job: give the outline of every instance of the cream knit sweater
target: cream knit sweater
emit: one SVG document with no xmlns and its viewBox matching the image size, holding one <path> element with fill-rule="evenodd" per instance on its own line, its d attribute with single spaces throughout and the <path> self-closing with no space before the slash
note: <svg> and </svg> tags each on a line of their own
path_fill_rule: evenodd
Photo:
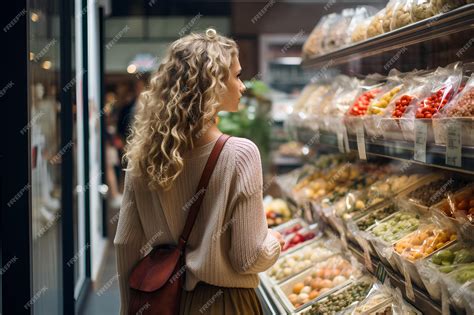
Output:
<svg viewBox="0 0 474 315">
<path fill-rule="evenodd" d="M 262 172 L 259 151 L 255 144 L 245 138 L 231 137 L 224 146 L 210 181 L 199 213 L 186 248 L 186 273 L 185 290 L 193 290 L 199 280 L 215 286 L 229 287 L 256 288 L 259 282 L 257 273 L 264 271 L 274 264 L 280 253 L 279 241 L 268 232 L 262 201 Z M 217 139 L 212 142 L 185 153 L 184 169 L 169 191 L 149 191 L 144 179 L 127 173 L 125 177 L 125 190 L 116 235 L 114 240 L 121 297 L 121 314 L 126 314 L 129 296 L 128 276 L 131 269 L 153 246 L 161 244 L 176 244 L 184 226 L 189 206 L 195 199 L 195 191 L 206 161 Z"/>
</svg>

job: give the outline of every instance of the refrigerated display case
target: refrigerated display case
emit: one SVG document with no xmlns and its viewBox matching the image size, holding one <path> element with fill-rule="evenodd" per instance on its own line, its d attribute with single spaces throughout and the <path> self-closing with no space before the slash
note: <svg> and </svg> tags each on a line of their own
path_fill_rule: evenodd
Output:
<svg viewBox="0 0 474 315">
<path fill-rule="evenodd" d="M 373 36 L 353 36 L 357 41 L 328 49 L 310 49 L 317 41 L 306 43 L 301 65 L 305 71 L 313 71 L 315 79 L 308 80 L 307 90 L 338 90 L 337 83 L 357 78 L 357 91 L 346 93 L 353 101 L 338 102 L 337 94 L 310 102 L 309 93 L 303 93 L 285 124 L 293 138 L 318 153 L 310 165 L 294 171 L 279 181 L 286 198 L 306 211 L 294 212 L 296 216 L 309 211 L 311 215 L 302 217 L 309 224 L 316 224 L 319 233 L 334 236 L 342 252 L 352 261 L 360 263 L 362 277 L 375 277 L 376 286 L 385 286 L 400 293 L 398 314 L 470 314 L 474 311 L 472 302 L 474 278 L 469 257 L 473 255 L 472 218 L 474 214 L 472 187 L 474 180 L 474 148 L 469 140 L 474 132 L 465 121 L 473 118 L 448 115 L 458 105 L 465 116 L 470 116 L 470 106 L 474 106 L 470 97 L 470 78 L 473 71 L 474 4 L 440 5 L 432 0 L 427 8 L 416 2 L 393 1 L 371 18 L 372 23 L 381 22 L 380 34 Z M 299 290 L 281 284 L 303 282 L 311 267 L 305 266 L 293 272 L 291 254 L 284 252 L 278 266 L 289 269 L 283 272 L 284 283 L 269 279 L 267 274 L 262 274 L 258 291 L 269 314 L 322 314 L 322 307 L 329 314 L 353 314 L 365 304 L 362 292 L 359 301 L 340 301 L 350 286 L 319 296 L 318 291 L 309 300 L 298 295 L 289 297 L 287 290 Z M 433 266 L 433 259 L 440 264 L 448 264 L 437 257 L 454 258 L 458 243 L 465 244 L 462 253 L 466 262 L 457 274 L 452 269 L 443 273 Z M 426 85 L 409 99 L 403 97 L 409 89 L 405 83 Z M 322 71 L 341 74 L 331 82 L 318 80 Z M 410 117 L 402 118 L 392 113 L 403 108 Z M 310 243 L 298 247 L 295 253 L 307 251 L 312 247 Z M 320 36 L 327 36 L 332 30 L 315 28 Z M 387 83 L 396 69 L 400 81 Z M 369 98 L 364 92 L 381 89 Z M 409 137 L 401 130 L 407 126 L 411 127 Z M 445 71 L 452 71 L 442 80 L 438 76 Z M 379 306 L 382 311 L 391 301 L 387 300 Z M 436 103 L 437 107 L 425 106 L 428 100 Z M 368 205 L 371 199 L 377 200 L 373 206 Z M 443 122 L 444 128 L 436 127 L 439 122 Z M 399 178 L 398 186 L 391 181 Z M 310 263 L 316 267 L 321 261 Z M 432 14 L 420 11 L 429 9 Z M 327 155 L 333 160 L 328 164 Z"/>
</svg>

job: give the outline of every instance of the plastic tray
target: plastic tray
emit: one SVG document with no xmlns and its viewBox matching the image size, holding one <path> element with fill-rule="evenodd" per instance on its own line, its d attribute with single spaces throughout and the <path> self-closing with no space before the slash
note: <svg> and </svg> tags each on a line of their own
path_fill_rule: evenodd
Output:
<svg viewBox="0 0 474 315">
<path fill-rule="evenodd" d="M 405 208 L 410 209 L 414 208 L 421 212 L 425 213 L 429 213 L 429 207 L 419 203 L 415 200 L 408 197 L 409 194 L 419 188 L 428 185 L 433 182 L 439 180 L 443 178 L 443 176 L 438 174 L 433 174 L 427 176 L 422 179 L 424 180 L 419 181 L 402 192 L 396 197 L 396 201 Z"/>
<path fill-rule="evenodd" d="M 415 121 L 420 121 L 425 124 L 427 125 L 427 143 L 434 143 L 435 141 L 433 129 L 432 120 L 430 119 L 415 119 L 401 118 L 400 120 L 400 124 L 403 135 L 403 136 L 406 141 L 413 142 L 415 141 Z"/>
<path fill-rule="evenodd" d="M 332 260 L 338 259 L 342 259 L 348 262 L 350 262 L 341 255 L 336 255 L 331 257 L 327 260 L 317 264 L 312 268 L 306 270 L 283 282 L 278 285 L 273 287 L 274 291 L 284 307 L 291 313 L 297 312 L 304 309 L 309 305 L 321 299 L 342 287 L 347 285 L 361 274 L 358 272 L 352 272 L 352 273 L 348 280 L 336 286 L 325 292 L 309 302 L 302 305 L 297 308 L 289 301 L 288 295 L 292 294 L 293 288 L 294 285 L 299 282 L 304 282 L 304 279 L 316 270 L 323 268 L 325 268 L 321 266 L 331 266 Z"/>
<path fill-rule="evenodd" d="M 403 271 L 403 268 L 406 268 L 406 270 L 409 274 L 412 282 L 416 283 L 420 288 L 424 288 L 424 283 L 421 278 L 416 265 L 416 262 L 425 259 L 429 259 L 433 255 L 439 251 L 444 249 L 449 246 L 455 242 L 456 241 L 449 241 L 440 248 L 428 255 L 415 261 L 412 261 L 403 257 L 397 252 L 393 249 L 395 260 L 399 271 Z M 412 234 L 416 233 L 418 231 L 414 231 L 406 235 L 391 246 L 394 248 L 395 244 L 405 239 L 405 238 L 409 238 Z M 428 226 L 423 226 L 420 230 L 425 230 L 433 227 L 429 224 Z"/>
<path fill-rule="evenodd" d="M 321 238 L 323 234 L 319 231 L 318 225 L 311 225 L 313 226 L 308 226 L 297 231 L 299 232 L 296 232 L 302 234 L 311 232 L 315 234 L 316 235 L 312 238 L 308 240 L 302 242 L 296 245 L 281 252 L 282 255 L 285 255 L 289 253 L 292 253 L 302 247 L 305 246 L 310 243 Z M 295 233 L 290 233 L 292 234 L 285 235 L 284 238 L 286 242 L 288 242 L 297 234 Z"/>
<path fill-rule="evenodd" d="M 386 241 L 381 238 L 374 235 L 372 231 L 375 227 L 392 219 L 395 215 L 400 214 L 405 214 L 412 215 L 413 213 L 406 210 L 402 210 L 390 215 L 383 220 L 382 220 L 368 229 L 366 231 L 372 234 L 375 239 L 371 240 L 370 243 L 373 249 L 381 261 L 391 266 L 394 270 L 398 270 L 398 266 L 393 254 L 389 258 L 383 253 L 383 249 L 391 246 L 407 235 L 411 233 L 417 229 L 410 231 L 405 231 L 397 235 L 397 239 L 390 242 Z"/>
<path fill-rule="evenodd" d="M 364 282 L 368 283 L 371 287 L 374 284 L 376 280 L 372 276 L 364 275 L 353 282 L 349 284 L 343 286 L 326 295 L 325 297 L 314 301 L 311 305 L 312 306 L 316 305 L 317 304 L 325 302 L 329 297 L 330 296 L 339 294 L 343 292 L 360 283 Z M 355 301 L 337 313 L 335 314 L 345 314 L 345 312 L 349 309 L 353 308 L 359 301 Z M 308 311 L 312 308 L 308 308 L 304 311 Z M 370 291 L 370 288 L 367 292 L 367 295 Z M 301 312 L 301 314 L 306 314 L 305 312 Z"/>
<path fill-rule="evenodd" d="M 262 276 L 268 278 L 268 282 L 273 286 L 283 282 L 290 278 L 295 276 L 304 271 L 313 267 L 315 264 L 325 260 L 332 256 L 337 255 L 341 251 L 329 249 L 325 244 L 331 240 L 327 237 L 322 237 L 324 238 L 317 239 L 303 247 L 288 254 L 281 256 L 277 261 L 274 266 L 280 263 L 284 258 L 285 260 L 293 256 L 294 258 L 297 254 L 301 254 L 305 249 L 312 250 L 316 248 L 323 248 L 327 250 L 331 251 L 331 253 L 327 255 L 319 256 L 315 260 L 311 260 L 311 262 L 308 266 L 303 268 L 296 272 L 279 279 L 273 278 L 270 274 L 271 269 L 267 270 L 266 272 L 262 273 Z"/>
<path fill-rule="evenodd" d="M 438 144 L 447 144 L 447 136 L 446 138 L 447 128 L 448 124 L 452 121 L 456 124 L 461 124 L 461 140 L 463 146 L 474 146 L 474 117 L 468 117 L 464 118 L 445 118 L 433 119 L 433 127 L 435 143 Z"/>
<path fill-rule="evenodd" d="M 297 224 L 300 224 L 302 227 L 302 229 L 308 227 L 308 223 L 303 220 L 300 218 L 296 218 L 282 224 L 275 227 L 272 229 L 280 233 L 284 236 L 291 234 L 293 233 L 283 234 L 285 230 L 289 229 L 293 227 Z"/>
</svg>

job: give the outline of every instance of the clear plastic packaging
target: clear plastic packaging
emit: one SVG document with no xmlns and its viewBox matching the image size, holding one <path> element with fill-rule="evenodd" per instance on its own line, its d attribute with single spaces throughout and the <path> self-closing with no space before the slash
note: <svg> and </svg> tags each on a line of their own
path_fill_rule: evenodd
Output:
<svg viewBox="0 0 474 315">
<path fill-rule="evenodd" d="M 474 224 L 474 186 L 471 185 L 459 191 L 453 191 L 453 193 L 448 193 L 446 199 L 434 206 L 434 208 L 439 210 L 445 215 L 451 218 L 457 219 L 460 224 L 467 222 Z"/>
<path fill-rule="evenodd" d="M 446 286 L 450 296 L 450 299 L 458 312 L 465 311 L 466 314 L 473 314 L 474 310 L 474 263 L 470 263 L 458 268 L 450 273 L 441 276 Z"/>
<path fill-rule="evenodd" d="M 391 22 L 391 30 L 395 30 L 413 23 L 411 8 L 413 0 L 399 0 L 396 4 L 393 11 L 394 11 L 393 16 Z"/>
<path fill-rule="evenodd" d="M 414 23 L 415 22 L 420 21 L 431 17 L 435 15 L 436 14 L 436 10 L 433 4 L 432 5 L 432 0 L 413 0 L 411 10 L 411 15 Z"/>
<path fill-rule="evenodd" d="M 455 9 L 462 6 L 466 4 L 466 0 L 431 0 L 436 14 L 445 13 Z"/>
<path fill-rule="evenodd" d="M 311 243 L 306 246 L 279 258 L 277 261 L 266 273 L 274 282 L 279 283 L 295 275 L 319 262 L 323 261 L 340 252 L 339 243 L 334 240 L 327 238 L 323 238 Z"/>
<path fill-rule="evenodd" d="M 332 29 L 328 38 L 332 38 L 333 43 L 327 43 L 326 47 L 329 51 L 344 47 L 351 42 L 349 37 L 350 33 L 351 21 L 356 17 L 356 13 L 361 14 L 355 9 L 351 8 L 347 8 L 342 11 L 340 20 L 336 23 Z"/>
<path fill-rule="evenodd" d="M 303 46 L 303 57 L 306 58 L 322 54 L 322 43 L 327 31 L 326 23 L 336 15 L 335 13 L 323 16 L 314 28 Z"/>
<path fill-rule="evenodd" d="M 392 31 L 391 30 L 391 23 L 395 7 L 396 7 L 398 0 L 390 0 L 387 4 L 385 8 L 385 13 L 382 18 L 382 26 L 384 33 Z"/>
<path fill-rule="evenodd" d="M 452 123 L 461 125 L 461 137 L 462 145 L 469 146 L 474 146 L 474 74 L 472 74 L 463 88 L 459 88 L 461 91 L 434 117 L 433 124 L 436 144 L 445 144 L 447 141 L 447 134 L 448 124 Z"/>
<path fill-rule="evenodd" d="M 358 278 L 361 274 L 359 265 L 350 262 L 341 255 L 335 255 L 322 262 L 317 263 L 314 267 L 306 270 L 274 287 L 275 291 L 282 301 L 287 310 L 291 312 L 297 311 L 302 309 L 312 301 L 323 297 L 346 285 L 352 280 Z"/>
<path fill-rule="evenodd" d="M 383 9 L 380 11 L 372 17 L 371 21 L 368 26 L 367 31 L 367 38 L 371 38 L 373 37 L 384 33 L 383 26 L 383 19 L 385 15 L 385 9 Z"/>
<path fill-rule="evenodd" d="M 337 28 L 339 24 L 343 25 L 347 20 L 340 14 L 330 14 L 327 19 L 323 26 L 324 38 L 323 36 L 321 48 L 322 53 L 327 53 L 332 51 L 338 48 L 338 38 L 336 32 Z"/>
<path fill-rule="evenodd" d="M 367 31 L 373 17 L 369 17 L 361 21 L 356 25 L 353 28 L 351 35 L 351 39 L 353 43 L 355 43 L 363 41 L 367 39 Z"/>
</svg>

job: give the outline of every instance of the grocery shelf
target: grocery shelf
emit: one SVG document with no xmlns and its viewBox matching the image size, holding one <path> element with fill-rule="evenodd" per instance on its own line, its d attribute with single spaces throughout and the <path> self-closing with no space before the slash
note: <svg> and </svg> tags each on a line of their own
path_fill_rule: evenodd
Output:
<svg viewBox="0 0 474 315">
<path fill-rule="evenodd" d="M 432 143 L 427 143 L 426 152 L 426 163 L 420 162 L 413 159 L 414 155 L 414 146 L 413 142 L 398 140 L 386 140 L 382 138 L 375 139 L 371 138 L 366 138 L 366 151 L 368 155 L 372 155 L 407 161 L 423 165 L 431 166 L 470 174 L 474 174 L 474 147 L 462 146 L 462 166 L 458 167 L 446 164 L 445 156 L 446 154 L 446 146 Z M 320 129 L 318 141 L 314 141 L 315 131 L 300 127 L 296 131 L 298 140 L 304 143 L 314 143 L 315 146 L 322 145 L 338 148 L 338 142 L 337 135 Z M 358 149 L 356 135 L 348 135 L 348 144 L 351 151 L 357 152 Z"/>
<path fill-rule="evenodd" d="M 402 48 L 408 46 L 434 39 L 439 38 L 470 29 L 474 29 L 474 4 L 469 4 L 446 13 L 439 15 L 414 23 L 393 31 L 388 32 L 366 40 L 337 50 L 326 54 L 303 60 L 301 66 L 305 68 L 327 67 L 345 63 L 350 61 L 380 54 L 384 52 Z"/>
</svg>

